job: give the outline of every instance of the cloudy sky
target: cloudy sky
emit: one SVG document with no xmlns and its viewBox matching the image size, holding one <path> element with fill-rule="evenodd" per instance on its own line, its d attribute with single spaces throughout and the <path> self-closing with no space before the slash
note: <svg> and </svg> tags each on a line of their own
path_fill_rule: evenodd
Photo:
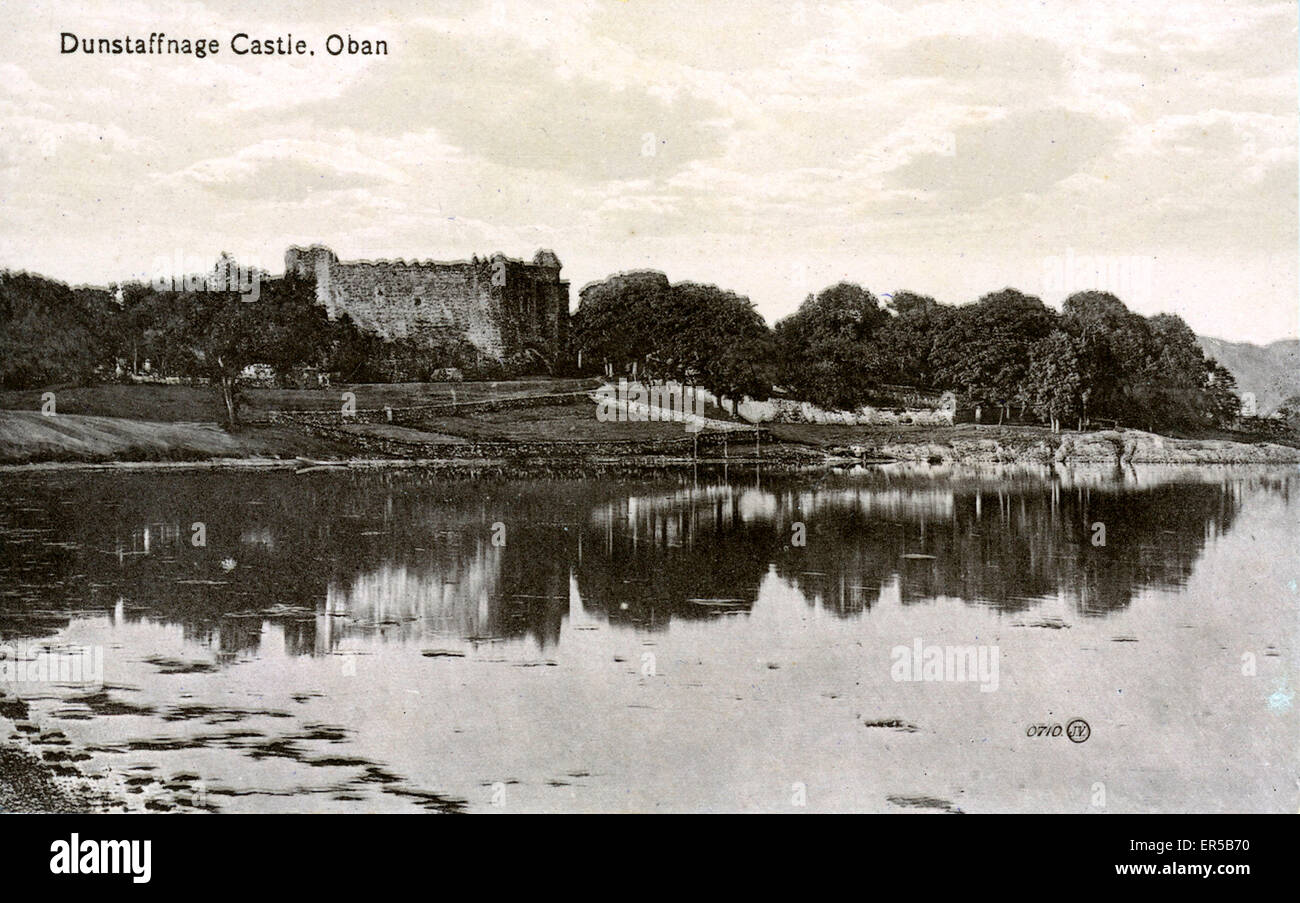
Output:
<svg viewBox="0 0 1300 903">
<path fill-rule="evenodd" d="M 1235 340 L 1266 341 L 1297 336 L 1297 5 L 1231 0 L 1027 2 L 588 0 L 561 2 L 324 2 L 257 5 L 219 2 L 15 2 L 0 7 L 0 266 L 33 270 L 73 282 L 101 282 L 151 273 L 161 256 L 211 260 L 223 249 L 278 271 L 286 245 L 324 242 L 344 258 L 455 259 L 497 251 L 529 259 L 537 247 L 555 248 L 574 287 L 620 270 L 650 267 L 746 293 L 771 322 L 794 309 L 806 293 L 845 278 L 883 294 L 907 288 L 959 303 L 1010 284 L 1058 304 L 1069 290 L 1094 282 L 1117 290 L 1137 311 L 1180 313 L 1198 332 Z M 216 37 L 222 49 L 211 58 L 61 55 L 62 31 L 84 36 Z M 239 32 L 307 39 L 314 57 L 234 56 L 229 38 Z M 330 57 L 323 47 L 331 32 L 388 41 L 387 57 Z"/>
</svg>

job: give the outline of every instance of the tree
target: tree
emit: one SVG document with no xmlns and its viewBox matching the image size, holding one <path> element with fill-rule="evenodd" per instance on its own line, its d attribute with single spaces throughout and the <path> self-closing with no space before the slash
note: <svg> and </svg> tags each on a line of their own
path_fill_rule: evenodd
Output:
<svg viewBox="0 0 1300 903">
<path fill-rule="evenodd" d="M 1237 389 L 1236 381 L 1233 374 L 1211 357 L 1205 363 L 1207 413 L 1210 424 L 1221 428 L 1232 426 L 1240 416 L 1241 402 Z"/>
<path fill-rule="evenodd" d="M 1063 309 L 1063 324 L 1075 339 L 1085 391 L 1085 416 L 1110 418 L 1151 429 L 1200 429 L 1210 425 L 1232 423 L 1239 405 L 1231 375 L 1204 356 L 1193 330 L 1177 315 L 1161 314 L 1145 318 L 1128 310 L 1121 300 L 1108 292 L 1080 292 L 1066 299 Z"/>
<path fill-rule="evenodd" d="M 1129 311 L 1120 299 L 1108 292 L 1089 291 L 1073 294 L 1065 300 L 1062 311 L 1064 328 L 1075 338 L 1081 373 L 1086 391 L 1083 418 L 1100 417 L 1133 422 L 1149 410 L 1135 389 L 1141 381 L 1140 375 L 1148 363 L 1151 347 L 1149 327 L 1144 318 Z"/>
<path fill-rule="evenodd" d="M 238 423 L 237 410 L 240 374 L 249 364 L 259 362 L 265 355 L 267 343 L 266 319 L 257 302 L 245 302 L 239 294 L 231 292 L 194 291 L 177 294 L 175 305 L 164 326 L 165 341 L 181 355 L 185 369 L 204 374 L 219 389 L 226 412 L 228 426 L 234 428 Z"/>
<path fill-rule="evenodd" d="M 929 389 L 937 388 L 941 337 L 954 316 L 954 308 L 937 303 L 933 298 L 902 290 L 894 296 L 890 305 L 896 314 L 876 331 L 873 340 L 878 352 L 878 367 L 876 375 L 880 381 Z"/>
<path fill-rule="evenodd" d="M 1055 329 L 1056 316 L 1039 298 L 1008 288 L 984 296 L 975 304 L 958 308 L 938 338 L 937 379 L 943 387 L 959 392 L 974 404 L 994 404 L 1000 409 L 999 423 L 1014 400 L 1023 400 L 1021 391 L 1029 365 L 1030 349 Z"/>
<path fill-rule="evenodd" d="M 881 307 L 873 294 L 856 284 L 841 282 L 807 298 L 796 312 L 778 323 L 775 331 L 779 360 L 779 381 L 795 396 L 829 409 L 854 409 L 864 404 L 877 380 L 875 375 L 880 369 L 878 350 L 871 339 L 889 320 L 889 313 Z"/>
<path fill-rule="evenodd" d="M 665 275 L 651 270 L 617 275 L 583 287 L 572 333 L 575 349 L 582 352 L 586 368 L 598 363 L 606 370 L 628 370 L 645 379 L 675 380 L 704 387 L 717 396 L 766 398 L 772 383 L 772 344 L 770 330 L 747 298 L 715 286 L 689 282 L 670 284 Z"/>
<path fill-rule="evenodd" d="M 774 342 L 766 323 L 747 298 L 711 285 L 683 283 L 674 285 L 663 322 L 674 327 L 658 338 L 655 357 L 662 361 L 662 375 L 688 383 L 699 384 L 719 398 L 726 397 L 736 399 L 746 396 L 762 399 L 767 397 L 772 385 Z"/>
<path fill-rule="evenodd" d="M 906 290 L 901 290 L 892 296 L 889 307 L 897 316 L 902 317 L 925 314 L 936 310 L 941 306 L 933 297 Z"/>
<path fill-rule="evenodd" d="M 87 383 L 93 379 L 97 368 L 112 364 L 111 325 L 116 314 L 116 305 L 109 293 L 100 289 L 71 289 L 64 283 L 27 273 L 0 271 L 0 385 L 16 388 L 36 387 L 61 382 Z"/>
<path fill-rule="evenodd" d="M 1190 389 L 1200 389 L 1205 383 L 1206 359 L 1195 334 L 1182 318 L 1173 314 L 1158 314 L 1147 319 L 1147 330 L 1149 342 L 1141 373 L 1142 378 L 1148 381 Z"/>
<path fill-rule="evenodd" d="M 333 321 L 329 351 L 326 360 L 325 369 L 338 372 L 344 382 L 355 382 L 373 379 L 373 363 L 382 355 L 384 343 L 377 335 L 360 329 L 347 313 L 342 313 Z"/>
<path fill-rule="evenodd" d="M 1062 420 L 1073 419 L 1082 413 L 1083 387 L 1074 340 L 1066 332 L 1057 329 L 1032 347 L 1022 392 L 1022 399 L 1039 418 L 1048 422 L 1053 432 L 1059 432 Z"/>
<path fill-rule="evenodd" d="M 139 373 L 144 361 L 150 361 L 153 372 L 170 373 L 175 365 L 170 346 L 165 342 L 166 322 L 172 315 L 176 298 L 175 294 L 158 290 L 149 283 L 125 283 L 120 286 L 121 306 L 110 338 L 115 356 L 125 360 L 131 373 Z"/>
<path fill-rule="evenodd" d="M 1148 342 L 1146 358 L 1141 367 L 1133 368 L 1131 393 L 1139 401 L 1147 425 L 1152 429 L 1172 427 L 1197 430 L 1222 419 L 1217 411 L 1229 403 L 1233 411 L 1227 422 L 1235 421 L 1238 402 L 1235 393 L 1235 381 L 1231 382 L 1230 399 L 1214 397 L 1219 390 L 1214 383 L 1224 381 L 1214 371 L 1216 364 L 1207 360 L 1193 332 L 1181 318 L 1172 314 L 1160 314 L 1146 319 Z M 1222 376 L 1231 381 L 1231 375 L 1224 371 Z"/>
<path fill-rule="evenodd" d="M 1275 411 L 1281 418 L 1286 430 L 1300 434 L 1300 395 L 1292 395 L 1281 402 Z"/>
<path fill-rule="evenodd" d="M 324 307 L 316 302 L 314 283 L 288 271 L 282 279 L 261 278 L 258 301 L 248 303 L 256 305 L 263 331 L 260 337 L 260 362 L 270 364 L 282 380 L 299 367 L 306 365 L 321 367 L 328 363 L 338 329 L 328 318 Z"/>
<path fill-rule="evenodd" d="M 671 294 L 671 287 L 666 276 L 658 271 L 639 271 L 614 275 L 584 287 L 580 293 L 579 307 L 573 318 L 571 340 L 575 351 L 581 352 L 586 366 L 600 365 L 605 371 L 644 370 L 646 360 L 671 324 L 664 323 L 660 315 Z"/>
</svg>

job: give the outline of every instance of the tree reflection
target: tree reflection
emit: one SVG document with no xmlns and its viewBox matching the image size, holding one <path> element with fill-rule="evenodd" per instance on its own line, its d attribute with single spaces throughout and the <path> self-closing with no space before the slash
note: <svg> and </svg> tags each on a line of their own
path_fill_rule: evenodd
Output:
<svg viewBox="0 0 1300 903">
<path fill-rule="evenodd" d="M 232 659 L 258 650 L 266 621 L 280 624 L 290 654 L 328 654 L 349 636 L 370 636 L 394 643 L 448 637 L 476 643 L 503 637 L 530 637 L 544 648 L 556 644 L 571 614 L 654 631 L 677 619 L 703 619 L 749 611 L 771 573 L 813 605 L 843 617 L 856 617 L 891 598 L 906 606 L 945 596 L 1016 613 L 1061 596 L 1083 617 L 1102 616 L 1124 608 L 1145 588 L 1176 588 L 1186 581 L 1209 540 L 1231 529 L 1247 490 L 1288 494 L 1292 477 L 1074 472 L 909 473 L 886 469 L 855 474 L 771 475 L 733 468 L 726 472 L 663 472 L 582 479 L 546 474 L 519 480 L 491 470 L 468 477 L 430 472 L 344 473 L 215 473 L 83 474 L 9 480 L 0 509 L 0 572 L 4 576 L 0 636 L 48 636 L 77 615 L 178 624 L 186 636 Z M 1105 524 L 1105 545 L 1095 544 L 1096 524 Z M 196 545 L 194 524 L 202 524 L 204 544 Z"/>
</svg>

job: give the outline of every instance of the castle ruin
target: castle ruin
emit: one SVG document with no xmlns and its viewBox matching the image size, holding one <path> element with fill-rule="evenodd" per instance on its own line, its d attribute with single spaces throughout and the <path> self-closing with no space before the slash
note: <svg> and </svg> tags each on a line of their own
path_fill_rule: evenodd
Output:
<svg viewBox="0 0 1300 903">
<path fill-rule="evenodd" d="M 358 327 L 375 333 L 385 340 L 405 339 L 430 348 L 465 339 L 488 358 L 500 361 L 535 359 L 552 368 L 567 342 L 569 311 L 569 282 L 560 279 L 561 262 L 551 250 L 538 250 L 530 264 L 498 253 L 488 258 L 449 262 L 421 261 L 340 261 L 331 249 L 315 244 L 309 248 L 290 247 L 285 253 L 285 270 L 315 281 L 316 297 L 332 320 L 346 313 Z"/>
</svg>

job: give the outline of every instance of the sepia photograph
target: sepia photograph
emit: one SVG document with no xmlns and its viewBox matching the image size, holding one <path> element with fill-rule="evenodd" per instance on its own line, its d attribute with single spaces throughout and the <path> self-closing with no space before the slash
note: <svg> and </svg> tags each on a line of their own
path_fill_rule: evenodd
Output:
<svg viewBox="0 0 1300 903">
<path fill-rule="evenodd" d="M 1300 812 L 1300 498 L 1300 231 L 1297 214 L 1297 5 L 1266 0 L 809 0 L 475 0 L 243 3 L 232 0 L 14 0 L 0 9 L 0 814 L 144 816 L 76 822 L 0 819 L 0 829 L 40 834 L 40 873 L 151 882 L 149 839 L 177 830 L 157 815 L 324 815 L 321 838 L 363 814 L 809 814 L 910 815 L 1233 816 Z M 1250 875 L 1251 834 L 1132 831 L 1090 866 L 1106 874 Z"/>
</svg>

